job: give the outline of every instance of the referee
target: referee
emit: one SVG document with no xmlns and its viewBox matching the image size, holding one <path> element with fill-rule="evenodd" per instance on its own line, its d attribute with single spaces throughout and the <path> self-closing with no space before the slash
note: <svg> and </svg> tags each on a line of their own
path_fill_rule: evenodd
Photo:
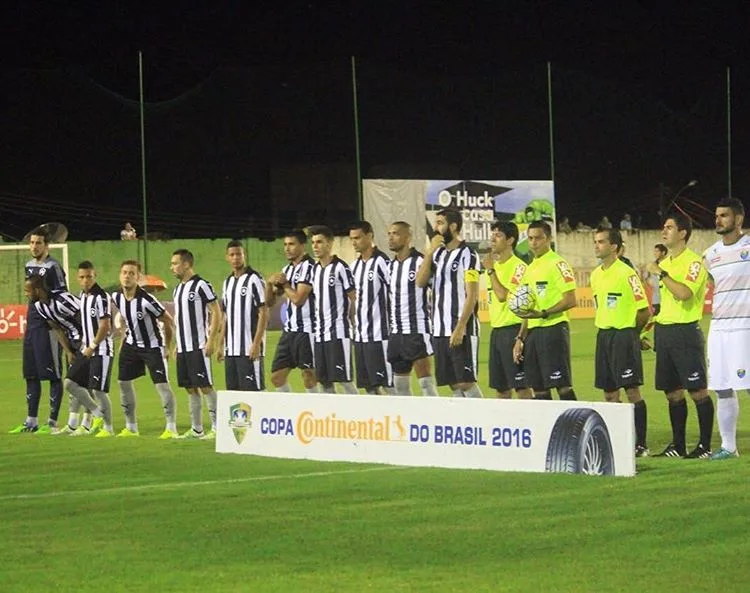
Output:
<svg viewBox="0 0 750 593">
<path fill-rule="evenodd" d="M 684 214 L 677 212 L 668 216 L 664 223 L 662 237 L 670 254 L 659 263 L 651 261 L 646 268 L 651 274 L 658 274 L 661 280 L 660 286 L 661 308 L 656 320 L 654 337 L 656 353 L 656 389 L 664 391 L 669 403 L 669 413 L 673 436 L 672 441 L 659 456 L 667 457 L 708 458 L 711 454 L 711 444 L 714 416 L 714 406 L 707 390 L 707 376 L 704 352 L 704 336 L 699 324 L 703 314 L 704 298 L 708 275 L 701 256 L 686 247 L 692 231 L 692 222 Z M 695 403 L 699 426 L 699 442 L 692 452 L 686 452 L 686 439 L 687 405 L 684 395 L 685 388 Z"/>
<path fill-rule="evenodd" d="M 507 305 L 508 293 L 519 288 L 527 267 L 524 261 L 517 256 L 514 251 L 519 236 L 517 224 L 509 221 L 497 221 L 491 225 L 491 251 L 483 262 L 488 278 L 488 303 L 490 323 L 492 327 L 489 352 L 489 379 L 490 387 L 496 390 L 497 397 L 505 399 L 511 398 L 513 389 L 520 399 L 531 399 L 533 394 L 527 385 L 523 364 L 513 361 L 513 346 L 521 327 L 521 319 L 512 312 Z"/>
<path fill-rule="evenodd" d="M 576 306 L 575 292 L 576 284 L 573 270 L 565 260 L 551 249 L 552 233 L 550 225 L 543 221 L 533 221 L 528 228 L 528 245 L 535 258 L 527 268 L 523 283 L 528 285 L 536 300 L 534 308 L 519 315 L 524 320 L 513 349 L 514 361 L 524 360 L 527 382 L 534 389 L 534 399 L 552 400 L 551 389 L 555 387 L 561 400 L 577 400 L 572 384 L 570 335 L 567 311 Z"/>
<path fill-rule="evenodd" d="M 607 402 L 620 402 L 620 389 L 624 389 L 629 400 L 634 406 L 634 419 L 636 438 L 635 457 L 646 457 L 649 452 L 646 444 L 647 414 L 646 402 L 641 398 L 640 387 L 643 383 L 643 369 L 640 342 L 640 332 L 649 319 L 648 301 L 642 284 L 636 272 L 618 257 L 622 244 L 622 237 L 619 230 L 598 228 L 594 237 L 595 255 L 603 262 L 591 274 L 590 280 L 596 309 L 595 325 L 598 329 L 596 345 L 595 370 L 595 386 L 603 391 Z"/>
</svg>

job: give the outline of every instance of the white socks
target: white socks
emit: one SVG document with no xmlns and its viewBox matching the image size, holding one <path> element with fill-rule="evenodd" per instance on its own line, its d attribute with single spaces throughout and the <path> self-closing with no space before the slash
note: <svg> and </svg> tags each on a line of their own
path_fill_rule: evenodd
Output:
<svg viewBox="0 0 750 593">
<path fill-rule="evenodd" d="M 719 430 L 722 441 L 722 447 L 727 450 L 733 452 L 737 450 L 736 439 L 737 422 L 739 414 L 739 403 L 736 394 L 732 391 L 731 397 L 721 397 L 725 394 L 724 389 L 717 399 L 717 418 Z"/>
</svg>

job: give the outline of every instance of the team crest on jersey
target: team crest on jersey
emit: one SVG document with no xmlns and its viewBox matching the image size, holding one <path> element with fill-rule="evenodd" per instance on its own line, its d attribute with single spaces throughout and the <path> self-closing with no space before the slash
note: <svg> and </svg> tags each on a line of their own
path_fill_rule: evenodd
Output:
<svg viewBox="0 0 750 593">
<path fill-rule="evenodd" d="M 737 376 L 740 378 L 744 378 L 746 374 L 746 370 L 744 369 L 738 369 L 737 372 Z"/>
<path fill-rule="evenodd" d="M 195 299 L 195 292 L 190 292 L 188 295 L 188 300 L 190 301 L 194 301 Z"/>
<path fill-rule="evenodd" d="M 686 274 L 686 279 L 693 282 L 697 280 L 700 272 L 700 268 L 701 264 L 700 261 L 694 261 L 689 265 L 687 276 Z"/>
<path fill-rule="evenodd" d="M 293 278 L 295 282 L 299 280 L 300 276 L 300 272 L 298 270 L 293 276 Z"/>
<path fill-rule="evenodd" d="M 628 279 L 633 295 L 635 301 L 640 301 L 644 299 L 645 295 L 641 284 L 638 279 L 635 275 L 631 275 Z"/>
<path fill-rule="evenodd" d="M 515 269 L 510 281 L 511 283 L 516 285 L 520 285 L 522 279 L 525 273 L 526 266 L 522 264 L 518 264 Z"/>
<path fill-rule="evenodd" d="M 740 257 L 743 261 L 747 259 L 750 254 L 747 249 L 743 249 L 740 253 Z"/>
<path fill-rule="evenodd" d="M 332 276 L 330 276 L 328 280 L 329 287 L 330 286 L 334 286 L 335 282 L 335 278 Z"/>
<path fill-rule="evenodd" d="M 247 293 L 247 287 L 243 286 L 240 290 L 240 294 L 243 296 L 245 296 Z"/>
<path fill-rule="evenodd" d="M 97 313 L 96 308 L 91 308 L 89 313 L 91 317 L 96 317 Z"/>
<path fill-rule="evenodd" d="M 368 274 L 368 280 L 372 281 L 374 278 L 374 271 L 370 270 Z"/>
<path fill-rule="evenodd" d="M 451 267 L 452 271 L 456 271 L 457 270 L 459 266 L 459 262 L 458 261 L 454 261 Z"/>
<path fill-rule="evenodd" d="M 409 281 L 414 281 L 416 277 L 416 273 L 415 271 L 411 271 L 408 273 L 408 277 Z"/>
<path fill-rule="evenodd" d="M 46 268 L 40 268 L 39 273 L 40 276 L 44 276 L 46 273 Z"/>
<path fill-rule="evenodd" d="M 144 316 L 142 312 L 140 311 L 139 310 L 136 314 L 137 319 L 142 320 Z"/>
<path fill-rule="evenodd" d="M 566 262 L 562 261 L 557 263 L 557 267 L 561 275 L 565 282 L 574 282 L 575 278 L 572 270 Z"/>
</svg>

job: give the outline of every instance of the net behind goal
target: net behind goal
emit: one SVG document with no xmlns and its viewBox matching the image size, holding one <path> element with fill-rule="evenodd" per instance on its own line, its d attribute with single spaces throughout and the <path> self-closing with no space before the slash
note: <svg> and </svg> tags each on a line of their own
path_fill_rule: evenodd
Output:
<svg viewBox="0 0 750 593">
<path fill-rule="evenodd" d="M 22 304 L 26 302 L 23 289 L 25 265 L 31 258 L 28 244 L 1 244 L 0 249 L 0 304 Z M 69 273 L 68 244 L 50 244 L 50 255 L 62 264 L 66 277 L 69 287 L 71 281 Z"/>
</svg>

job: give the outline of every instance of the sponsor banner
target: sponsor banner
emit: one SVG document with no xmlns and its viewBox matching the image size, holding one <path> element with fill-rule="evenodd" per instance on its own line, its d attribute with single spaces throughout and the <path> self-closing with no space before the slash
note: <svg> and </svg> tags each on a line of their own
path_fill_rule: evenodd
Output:
<svg viewBox="0 0 750 593">
<path fill-rule="evenodd" d="M 26 324 L 27 305 L 0 305 L 0 340 L 14 340 L 22 338 L 25 334 Z"/>
<path fill-rule="evenodd" d="M 216 452 L 312 460 L 381 463 L 409 466 L 630 476 L 635 475 L 633 409 L 631 404 L 582 402 L 334 395 L 238 392 L 219 391 Z"/>
</svg>

